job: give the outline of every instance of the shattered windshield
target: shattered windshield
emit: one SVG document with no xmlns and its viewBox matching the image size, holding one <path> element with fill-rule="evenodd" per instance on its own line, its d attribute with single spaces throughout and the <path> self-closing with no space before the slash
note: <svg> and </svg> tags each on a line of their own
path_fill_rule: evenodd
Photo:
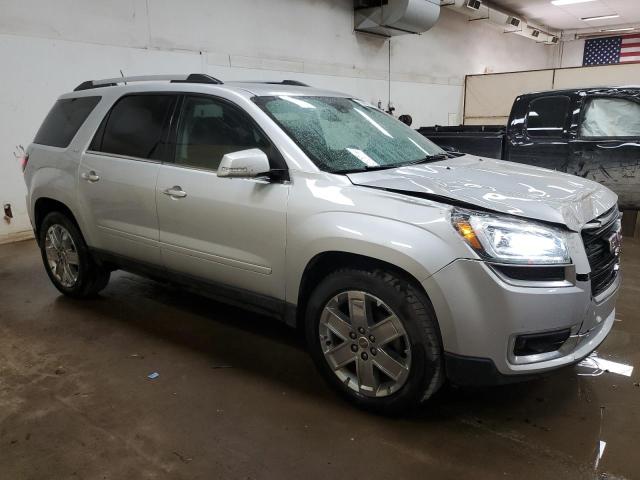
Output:
<svg viewBox="0 0 640 480">
<path fill-rule="evenodd" d="M 386 113 L 353 99 L 337 97 L 297 96 L 280 95 L 268 97 L 254 97 L 254 102 L 274 120 L 300 147 L 320 169 L 335 173 L 342 173 L 374 169 L 391 168 L 432 159 L 443 159 L 447 153 L 420 134 Z"/>
</svg>

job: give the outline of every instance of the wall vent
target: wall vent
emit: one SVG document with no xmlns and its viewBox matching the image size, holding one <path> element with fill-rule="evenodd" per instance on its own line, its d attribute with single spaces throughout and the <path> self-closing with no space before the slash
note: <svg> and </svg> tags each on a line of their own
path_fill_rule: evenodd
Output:
<svg viewBox="0 0 640 480">
<path fill-rule="evenodd" d="M 521 22 L 520 19 L 516 18 L 517 17 L 509 16 L 507 20 L 507 24 L 511 26 L 516 28 L 519 27 Z"/>
<path fill-rule="evenodd" d="M 480 0 L 467 0 L 466 5 L 466 7 L 475 10 L 479 10 L 482 5 L 482 1 Z"/>
</svg>

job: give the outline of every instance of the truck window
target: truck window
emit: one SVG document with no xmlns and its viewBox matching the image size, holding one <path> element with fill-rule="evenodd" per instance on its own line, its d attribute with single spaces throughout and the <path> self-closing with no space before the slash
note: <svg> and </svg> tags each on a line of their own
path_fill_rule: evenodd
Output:
<svg viewBox="0 0 640 480">
<path fill-rule="evenodd" d="M 526 123 L 526 130 L 529 137 L 561 137 L 563 133 L 569 107 L 569 98 L 565 96 L 554 96 L 552 97 L 544 97 L 536 99 L 530 102 Z"/>
<path fill-rule="evenodd" d="M 66 148 L 88 116 L 102 98 L 98 96 L 91 96 L 89 97 L 67 98 L 57 100 L 46 117 L 36 135 L 34 141 L 37 144 L 57 147 Z"/>
<path fill-rule="evenodd" d="M 605 137 L 640 137 L 640 104 L 630 100 L 617 98 L 592 98 L 587 100 L 580 129 L 580 136 L 584 138 Z"/>
<path fill-rule="evenodd" d="M 99 128 L 90 148 L 97 151 L 131 157 L 146 159 L 162 160 L 163 150 L 163 129 L 175 97 L 168 95 L 129 95 L 122 98 L 116 103 L 107 117 L 105 126 Z"/>
</svg>

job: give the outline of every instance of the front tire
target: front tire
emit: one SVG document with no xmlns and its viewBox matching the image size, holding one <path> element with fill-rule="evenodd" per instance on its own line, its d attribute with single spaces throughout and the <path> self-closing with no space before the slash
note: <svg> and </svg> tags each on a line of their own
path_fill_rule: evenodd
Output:
<svg viewBox="0 0 640 480">
<path fill-rule="evenodd" d="M 313 358 L 321 373 L 332 387 L 359 407 L 387 414 L 398 414 L 413 408 L 436 392 L 444 381 L 441 340 L 434 312 L 429 300 L 419 287 L 400 277 L 382 270 L 343 269 L 330 274 L 314 289 L 307 304 L 305 329 L 307 340 Z"/>
<path fill-rule="evenodd" d="M 62 294 L 77 298 L 85 298 L 94 296 L 107 285 L 111 273 L 97 264 L 92 258 L 82 235 L 76 224 L 67 216 L 60 212 L 51 212 L 45 216 L 39 228 L 39 241 L 41 253 L 47 274 L 54 285 Z"/>
</svg>

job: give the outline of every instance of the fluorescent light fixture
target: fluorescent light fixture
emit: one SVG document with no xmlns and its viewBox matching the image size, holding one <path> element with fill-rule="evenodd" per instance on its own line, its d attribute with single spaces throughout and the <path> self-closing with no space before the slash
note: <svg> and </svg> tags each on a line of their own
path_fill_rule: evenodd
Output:
<svg viewBox="0 0 640 480">
<path fill-rule="evenodd" d="M 601 30 L 601 32 L 613 32 L 630 31 L 635 29 L 635 27 L 625 27 L 627 28 L 623 28 L 605 29 Z"/>
<path fill-rule="evenodd" d="M 619 14 L 610 14 L 612 15 L 608 15 L 589 17 L 585 17 L 581 18 L 581 20 L 586 21 L 592 21 L 608 19 L 617 18 L 619 17 Z"/>
<path fill-rule="evenodd" d="M 554 5 L 559 6 L 583 3 L 594 1 L 595 0 L 553 0 L 550 2 Z"/>
</svg>

